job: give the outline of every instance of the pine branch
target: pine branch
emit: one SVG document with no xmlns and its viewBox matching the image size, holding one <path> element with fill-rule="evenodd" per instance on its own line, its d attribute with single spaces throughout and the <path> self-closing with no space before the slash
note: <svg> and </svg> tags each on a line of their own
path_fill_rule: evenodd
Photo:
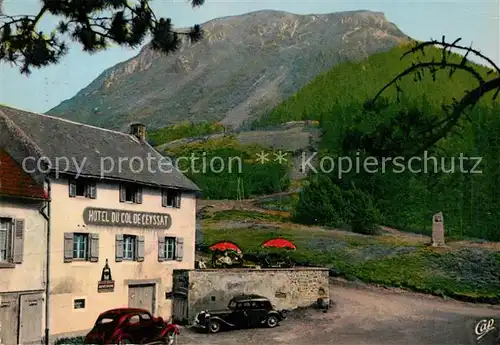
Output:
<svg viewBox="0 0 500 345">
<path fill-rule="evenodd" d="M 414 82 L 421 81 L 424 72 L 429 71 L 435 82 L 438 70 L 449 69 L 449 78 L 458 70 L 464 71 L 473 77 L 479 85 L 466 93 L 460 100 L 454 99 L 450 105 L 443 104 L 444 119 L 433 115 L 429 118 L 429 114 L 419 113 L 421 120 L 408 113 L 402 114 L 402 118 L 397 117 L 394 122 L 387 123 L 376 131 L 367 135 L 358 135 L 358 143 L 362 142 L 361 146 L 378 154 L 401 154 L 418 155 L 436 145 L 439 140 L 457 131 L 460 127 L 460 119 L 463 117 L 470 122 L 470 118 L 466 111 L 477 105 L 481 98 L 489 92 L 494 91 L 493 100 L 500 94 L 500 68 L 490 59 L 471 47 L 458 46 L 459 38 L 452 43 L 446 43 L 444 35 L 441 41 L 434 40 L 418 43 L 403 55 L 401 59 L 418 52 L 425 56 L 425 48 L 432 46 L 441 46 L 441 56 L 439 60 L 423 61 L 418 57 L 414 63 L 387 83 L 377 92 L 373 98 L 365 102 L 365 109 L 372 114 L 379 114 L 381 108 L 388 105 L 386 99 L 382 98 L 382 94 L 391 87 L 396 87 L 396 101 L 399 102 L 399 96 L 402 91 L 398 83 L 407 75 L 414 74 Z M 496 72 L 493 79 L 487 81 L 480 72 L 472 64 L 468 64 L 468 57 L 471 54 L 487 61 L 494 69 L 485 75 L 491 75 Z M 453 49 L 466 51 L 460 62 L 452 62 L 449 58 Z M 398 134 L 401 129 L 405 134 L 402 141 Z M 415 132 L 406 127 L 404 127 L 410 123 Z"/>
<path fill-rule="evenodd" d="M 179 37 L 188 37 L 191 42 L 197 42 L 203 38 L 203 31 L 200 26 L 196 25 L 187 31 L 175 31 L 169 18 L 157 18 L 149 4 L 149 0 L 138 0 L 133 3 L 123 0 L 41 0 L 43 5 L 37 16 L 14 16 L 0 15 L 0 60 L 8 61 L 16 65 L 21 64 L 20 71 L 24 74 L 29 74 L 32 68 L 39 68 L 58 63 L 61 57 L 67 53 L 67 45 L 63 38 L 70 38 L 82 45 L 84 51 L 91 53 L 106 49 L 112 44 L 135 48 L 143 44 L 147 36 L 151 37 L 151 45 L 152 49 L 168 54 L 179 49 L 182 43 Z M 39 21 L 46 14 L 50 14 L 61 18 L 55 34 L 47 35 L 43 32 L 38 32 L 36 28 Z M 191 0 L 192 7 L 203 6 L 204 0 Z M 113 15 L 103 16 L 104 13 Z"/>
</svg>

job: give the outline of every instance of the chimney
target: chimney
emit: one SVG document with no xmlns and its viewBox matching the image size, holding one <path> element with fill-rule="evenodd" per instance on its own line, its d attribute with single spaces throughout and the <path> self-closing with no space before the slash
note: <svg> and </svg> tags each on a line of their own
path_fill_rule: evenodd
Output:
<svg viewBox="0 0 500 345">
<path fill-rule="evenodd" d="M 135 136 L 136 137 L 141 141 L 145 141 L 146 139 L 146 126 L 140 123 L 134 123 L 130 125 L 130 134 Z"/>
</svg>

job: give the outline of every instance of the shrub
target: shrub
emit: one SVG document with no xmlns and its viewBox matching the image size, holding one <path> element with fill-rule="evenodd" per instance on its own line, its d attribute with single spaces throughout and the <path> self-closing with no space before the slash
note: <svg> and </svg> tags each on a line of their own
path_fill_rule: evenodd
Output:
<svg viewBox="0 0 500 345">
<path fill-rule="evenodd" d="M 371 235 L 379 234 L 380 230 L 379 226 L 381 218 L 379 210 L 375 207 L 371 197 L 367 193 L 358 189 L 354 189 L 345 192 L 350 204 L 350 217 L 349 224 L 352 231 L 357 233 Z"/>
<path fill-rule="evenodd" d="M 309 224 L 321 224 L 336 227 L 344 227 L 349 226 L 353 232 L 372 235 L 378 233 L 381 218 L 379 210 L 376 208 L 370 195 L 363 191 L 352 186 L 350 187 L 341 181 L 337 180 L 325 174 L 312 176 L 309 183 L 305 186 L 303 192 L 301 193 L 297 208 L 294 214 L 294 220 L 300 223 Z"/>
<path fill-rule="evenodd" d="M 83 345 L 84 341 L 85 338 L 81 336 L 77 337 L 71 337 L 61 338 L 57 339 L 54 343 L 54 345 Z"/>
</svg>

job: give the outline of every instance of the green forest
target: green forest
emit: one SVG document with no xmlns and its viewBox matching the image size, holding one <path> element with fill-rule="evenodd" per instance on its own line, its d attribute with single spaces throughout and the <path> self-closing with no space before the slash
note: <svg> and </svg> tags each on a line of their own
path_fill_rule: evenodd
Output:
<svg viewBox="0 0 500 345">
<path fill-rule="evenodd" d="M 436 171 L 432 160 L 427 172 L 397 172 L 389 166 L 385 172 L 354 171 L 339 178 L 337 173 L 311 175 L 307 186 L 301 195 L 295 214 L 295 219 L 302 223 L 336 226 L 349 226 L 362 232 L 373 233 L 372 225 L 376 223 L 412 232 L 430 233 L 433 213 L 443 211 L 447 235 L 494 240 L 500 240 L 500 232 L 497 227 L 500 211 L 497 202 L 499 193 L 496 188 L 500 181 L 500 170 L 497 165 L 497 159 L 500 148 L 500 123 L 498 102 L 493 102 L 491 96 L 483 99 L 469 114 L 470 121 L 462 121 L 460 129 L 428 149 L 427 155 L 437 158 Z M 389 106 L 376 116 L 366 113 L 363 106 L 389 79 L 407 68 L 412 61 L 399 59 L 409 47 L 398 47 L 387 53 L 380 53 L 360 62 L 345 63 L 320 76 L 292 97 L 255 123 L 255 128 L 292 120 L 319 120 L 322 130 L 321 155 L 332 157 L 349 156 L 354 160 L 359 152 L 344 148 L 345 137 L 354 130 L 363 133 L 370 133 L 377 130 L 381 124 L 390 124 L 399 113 L 417 109 L 426 116 L 442 116 L 442 105 L 451 102 L 453 98 L 460 99 L 466 91 L 476 87 L 477 83 L 469 74 L 457 71 L 450 79 L 448 71 L 438 71 L 435 82 L 429 74 L 418 81 L 409 76 L 400 84 L 403 95 L 397 103 L 397 91 L 388 92 L 385 96 Z M 481 162 L 475 171 L 480 173 L 459 172 L 459 158 L 461 154 L 466 157 L 481 157 Z M 442 52 L 434 47 L 425 50 L 426 60 L 434 56 L 438 61 Z M 489 70 L 476 65 L 475 69 L 485 76 Z M 423 167 L 423 162 L 411 165 L 416 170 Z M 454 55 L 453 59 L 460 62 L 462 56 Z M 408 137 L 407 141 L 411 146 L 412 138 Z"/>
<path fill-rule="evenodd" d="M 388 165 L 385 172 L 356 171 L 345 174 L 340 178 L 336 172 L 311 174 L 306 182 L 294 212 L 295 222 L 349 228 L 356 232 L 369 233 L 378 232 L 375 223 L 407 231 L 430 234 L 432 214 L 443 211 L 447 236 L 500 240 L 500 235 L 496 223 L 500 216 L 500 210 L 497 206 L 497 187 L 500 181 L 500 171 L 497 167 L 497 154 L 500 150 L 500 131 L 499 104 L 487 96 L 469 114 L 470 120 L 461 122 L 457 132 L 441 140 L 425 153 L 435 158 L 427 172 L 396 171 Z M 366 157 L 367 153 L 345 147 L 345 139 L 352 133 L 370 133 L 398 121 L 398 114 L 416 110 L 426 116 L 443 116 L 442 105 L 462 97 L 465 91 L 476 87 L 477 83 L 469 74 L 458 71 L 450 78 L 449 71 L 439 71 L 434 81 L 431 75 L 424 75 L 420 81 L 408 76 L 399 85 L 402 90 L 400 95 L 390 88 L 384 95 L 384 101 L 389 105 L 377 114 L 367 113 L 363 105 L 387 82 L 416 60 L 400 58 L 411 47 L 399 46 L 386 53 L 380 53 L 358 62 L 346 62 L 319 76 L 293 96 L 253 123 L 252 129 L 260 129 L 290 121 L 305 120 L 319 121 L 322 132 L 320 157 Z M 287 174 L 289 167 L 276 164 L 263 166 L 252 160 L 260 148 L 240 146 L 231 138 L 223 142 L 209 140 L 200 144 L 183 146 L 167 154 L 175 155 L 206 151 L 210 155 L 237 155 L 243 157 L 245 166 L 241 175 L 207 174 L 188 174 L 204 191 L 204 196 L 211 199 L 247 197 L 282 191 L 289 185 Z M 476 173 L 459 172 L 459 156 L 482 158 Z M 221 130 L 204 124 L 196 127 L 183 126 L 178 135 L 188 127 L 192 131 L 207 134 Z M 425 51 L 426 59 L 441 57 L 441 50 L 428 47 Z M 475 69 L 484 76 L 490 70 L 476 64 Z M 418 136 L 408 137 L 406 141 L 409 146 L 419 141 Z M 423 162 L 412 163 L 413 169 L 422 168 Z M 462 56 L 454 55 L 450 59 L 460 62 Z M 469 160 L 465 170 L 470 170 L 473 161 Z M 239 185 L 244 186 L 245 191 L 241 192 Z"/>
<path fill-rule="evenodd" d="M 221 138 L 208 140 L 200 143 L 194 142 L 168 149 L 164 153 L 171 157 L 188 157 L 179 162 L 179 166 L 185 174 L 201 188 L 205 199 L 243 199 L 283 191 L 288 189 L 290 182 L 288 177 L 289 165 L 270 162 L 263 164 L 256 160 L 257 154 L 266 149 L 257 145 L 240 145 L 234 136 L 228 135 Z"/>
<path fill-rule="evenodd" d="M 148 141 L 151 145 L 156 146 L 172 141 L 184 138 L 196 137 L 201 136 L 220 133 L 224 133 L 224 128 L 221 124 L 217 123 L 206 122 L 196 123 L 188 121 L 183 121 L 183 122 L 160 129 L 150 131 L 147 136 Z"/>
</svg>

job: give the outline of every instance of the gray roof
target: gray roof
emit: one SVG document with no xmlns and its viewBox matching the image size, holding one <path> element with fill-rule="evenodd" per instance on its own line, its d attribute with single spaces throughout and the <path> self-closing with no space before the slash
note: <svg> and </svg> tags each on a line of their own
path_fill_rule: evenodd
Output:
<svg viewBox="0 0 500 345">
<path fill-rule="evenodd" d="M 51 170 L 74 175 L 80 173 L 81 176 L 127 181 L 154 186 L 170 187 L 199 192 L 199 188 L 172 165 L 168 167 L 169 158 L 163 156 L 145 141 L 141 141 L 131 134 L 113 131 L 50 116 L 33 113 L 0 105 L 0 145 L 20 163 L 27 156 L 39 159 L 43 156 L 48 157 L 51 163 Z M 59 167 L 55 166 L 56 157 L 60 159 Z M 152 169 L 148 169 L 148 158 L 150 162 Z M 159 162 L 163 162 L 163 166 L 158 166 Z M 122 158 L 121 169 L 119 162 Z M 141 169 L 141 162 L 145 166 Z M 111 161 L 115 162 L 112 168 Z"/>
</svg>

